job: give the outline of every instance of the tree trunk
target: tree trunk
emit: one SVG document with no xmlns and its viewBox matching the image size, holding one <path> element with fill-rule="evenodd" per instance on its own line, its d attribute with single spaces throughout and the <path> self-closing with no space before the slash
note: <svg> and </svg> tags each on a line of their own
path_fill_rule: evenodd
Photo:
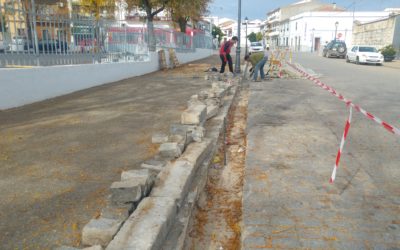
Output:
<svg viewBox="0 0 400 250">
<path fill-rule="evenodd" d="M 149 51 L 156 51 L 156 40 L 154 32 L 153 16 L 149 15 L 147 17 L 147 23 L 148 39 L 148 43 Z"/>
<path fill-rule="evenodd" d="M 178 23 L 181 31 L 182 33 L 186 33 L 186 26 L 187 22 L 185 18 L 183 17 L 179 17 L 178 19 Z"/>
</svg>

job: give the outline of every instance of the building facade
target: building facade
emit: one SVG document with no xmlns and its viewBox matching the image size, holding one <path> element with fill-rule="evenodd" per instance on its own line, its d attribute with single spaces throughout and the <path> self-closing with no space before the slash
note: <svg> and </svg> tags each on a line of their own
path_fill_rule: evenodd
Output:
<svg viewBox="0 0 400 250">
<path fill-rule="evenodd" d="M 322 47 L 332 40 L 336 39 L 345 41 L 346 44 L 349 48 L 353 43 L 352 35 L 353 31 L 353 22 L 366 22 L 383 19 L 388 17 L 389 13 L 384 11 L 380 12 L 349 12 L 345 11 L 341 12 L 335 11 L 311 11 L 299 14 L 289 18 L 288 22 L 284 22 L 284 31 L 279 33 L 279 46 L 286 46 L 291 48 L 296 51 L 320 51 Z"/>
</svg>

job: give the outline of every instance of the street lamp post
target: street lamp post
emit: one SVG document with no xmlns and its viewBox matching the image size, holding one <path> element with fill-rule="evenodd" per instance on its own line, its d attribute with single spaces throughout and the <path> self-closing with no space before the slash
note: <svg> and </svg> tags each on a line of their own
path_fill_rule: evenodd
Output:
<svg viewBox="0 0 400 250">
<path fill-rule="evenodd" d="M 314 45 L 315 41 L 315 28 L 313 28 L 312 31 L 312 39 L 311 43 L 312 41 L 311 46 L 311 52 L 314 52 L 315 50 L 315 43 Z"/>
<path fill-rule="evenodd" d="M 336 41 L 337 33 L 337 31 L 339 23 L 337 20 L 335 23 L 335 34 L 334 41 Z"/>
<path fill-rule="evenodd" d="M 248 19 L 246 15 L 245 20 L 246 25 L 245 40 L 245 55 L 249 54 L 248 53 L 248 44 L 247 46 L 248 40 L 247 36 L 248 26 Z"/>
<path fill-rule="evenodd" d="M 241 0 L 238 0 L 238 33 L 237 35 L 238 39 L 236 53 L 235 74 L 236 73 L 240 73 L 241 72 L 240 65 L 240 44 L 241 22 Z"/>
</svg>

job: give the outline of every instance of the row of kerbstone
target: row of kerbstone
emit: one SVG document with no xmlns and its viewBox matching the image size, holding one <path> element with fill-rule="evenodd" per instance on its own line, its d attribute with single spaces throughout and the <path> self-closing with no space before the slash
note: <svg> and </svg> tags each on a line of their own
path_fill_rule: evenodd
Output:
<svg viewBox="0 0 400 250">
<path fill-rule="evenodd" d="M 202 163 L 210 153 L 213 147 L 211 145 L 218 139 L 204 139 L 205 131 L 204 125 L 206 121 L 218 114 L 218 110 L 223 104 L 223 99 L 226 94 L 234 94 L 230 92 L 234 82 L 240 81 L 232 78 L 224 82 L 212 82 L 211 89 L 201 91 L 198 95 L 195 95 L 190 98 L 187 109 L 182 112 L 180 124 L 172 124 L 170 127 L 170 135 L 165 135 L 157 134 L 152 137 L 152 141 L 160 143 L 159 154 L 164 157 L 173 157 L 177 158 L 175 161 L 169 162 L 165 165 L 157 177 L 156 183 L 149 197 L 144 198 L 138 207 L 125 223 L 118 234 L 114 238 L 108 246 L 107 250 L 128 249 L 161 249 L 179 211 L 193 181 L 195 174 Z"/>
<path fill-rule="evenodd" d="M 223 99 L 236 80 L 231 76 L 226 82 L 215 82 L 221 75 L 210 75 L 207 79 L 212 81 L 211 89 L 204 90 L 190 98 L 187 109 L 182 112 L 180 124 L 172 124 L 168 135 L 159 133 L 152 136 L 152 143 L 160 144 L 158 154 L 154 157 L 141 164 L 142 169 L 131 170 L 122 172 L 120 181 L 112 183 L 110 190 L 111 195 L 107 198 L 107 205 L 102 210 L 100 217 L 94 218 L 84 226 L 82 234 L 82 245 L 95 246 L 97 250 L 108 245 L 107 249 L 159 249 L 168 231 L 174 217 L 178 210 L 190 184 L 193 174 L 209 152 L 211 140 L 203 140 L 206 132 L 204 126 L 205 122 L 218 114 L 218 110 L 223 104 Z M 155 183 L 156 184 L 152 192 L 151 191 Z"/>
</svg>

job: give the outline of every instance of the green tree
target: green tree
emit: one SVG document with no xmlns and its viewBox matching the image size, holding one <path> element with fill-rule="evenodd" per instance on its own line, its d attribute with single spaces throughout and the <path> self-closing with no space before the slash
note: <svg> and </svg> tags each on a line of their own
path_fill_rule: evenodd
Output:
<svg viewBox="0 0 400 250">
<path fill-rule="evenodd" d="M 256 40 L 259 41 L 263 40 L 263 36 L 261 32 L 258 32 L 256 35 Z"/>
<path fill-rule="evenodd" d="M 218 42 L 220 43 L 224 35 L 225 37 L 225 34 L 221 31 L 220 27 L 213 25 L 212 28 L 212 36 L 213 38 L 217 38 L 217 34 L 218 36 Z"/>
<path fill-rule="evenodd" d="M 210 0 L 170 0 L 168 5 L 168 9 L 171 14 L 173 20 L 178 23 L 180 28 L 181 32 L 186 33 L 186 27 L 188 20 L 195 22 L 200 20 L 203 15 L 207 13 L 207 7 Z"/>
<path fill-rule="evenodd" d="M 114 13 L 115 7 L 115 0 L 80 0 L 80 4 L 82 9 L 95 17 L 95 18 L 97 22 L 100 18 L 102 13 L 105 11 L 108 13 Z"/>
<path fill-rule="evenodd" d="M 257 37 L 256 33 L 252 32 L 246 37 L 248 38 L 250 42 L 256 42 L 257 41 Z"/>
<path fill-rule="evenodd" d="M 138 7 L 146 12 L 147 25 L 147 29 L 149 36 L 149 50 L 151 51 L 155 51 L 156 49 L 156 40 L 154 34 L 154 17 L 166 8 L 168 3 L 174 0 L 125 0 L 128 6 L 127 8 L 130 12 L 133 8 Z"/>
</svg>

